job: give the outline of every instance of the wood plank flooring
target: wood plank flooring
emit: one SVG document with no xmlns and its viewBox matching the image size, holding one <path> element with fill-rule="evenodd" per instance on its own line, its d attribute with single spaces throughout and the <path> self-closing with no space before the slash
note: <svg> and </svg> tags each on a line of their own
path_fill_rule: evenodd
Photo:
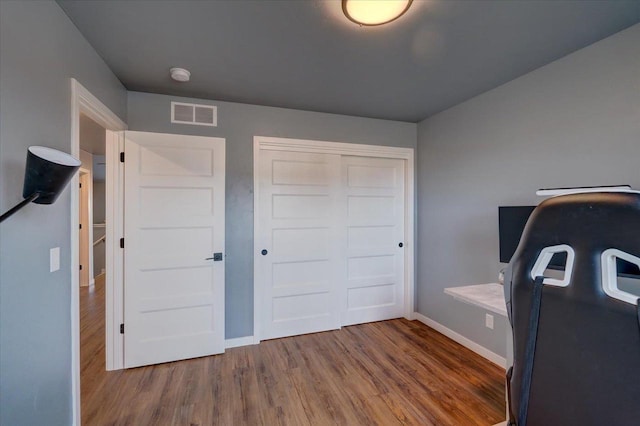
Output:
<svg viewBox="0 0 640 426">
<path fill-rule="evenodd" d="M 98 286 L 92 293 L 86 288 L 81 288 L 81 378 L 82 422 L 83 426 L 106 425 L 203 425 L 321 425 L 454 425 L 458 426 L 491 425 L 504 420 L 505 407 L 503 370 L 423 324 L 402 319 L 346 327 L 341 330 L 267 341 L 258 345 L 229 349 L 222 355 L 112 372 L 104 372 L 104 286 Z"/>
</svg>

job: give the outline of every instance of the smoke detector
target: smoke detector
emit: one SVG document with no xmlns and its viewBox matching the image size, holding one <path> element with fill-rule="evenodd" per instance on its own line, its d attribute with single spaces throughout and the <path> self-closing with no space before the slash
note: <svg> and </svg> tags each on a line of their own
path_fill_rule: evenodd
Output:
<svg viewBox="0 0 640 426">
<path fill-rule="evenodd" d="M 170 75 L 173 80 L 180 82 L 189 82 L 191 73 L 187 69 L 175 67 L 170 69 Z"/>
</svg>

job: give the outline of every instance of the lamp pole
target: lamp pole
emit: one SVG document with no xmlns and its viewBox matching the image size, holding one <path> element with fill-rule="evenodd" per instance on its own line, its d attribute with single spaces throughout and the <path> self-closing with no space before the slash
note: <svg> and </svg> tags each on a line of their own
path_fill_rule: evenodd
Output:
<svg viewBox="0 0 640 426">
<path fill-rule="evenodd" d="M 35 200 L 40 196 L 40 192 L 35 192 L 12 208 L 0 216 L 0 222 L 1 222 L 8 218 L 26 205 Z"/>
</svg>

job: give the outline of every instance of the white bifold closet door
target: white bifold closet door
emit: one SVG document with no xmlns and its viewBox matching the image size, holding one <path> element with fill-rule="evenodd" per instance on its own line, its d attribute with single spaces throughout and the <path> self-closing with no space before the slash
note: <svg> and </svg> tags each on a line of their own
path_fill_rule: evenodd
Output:
<svg viewBox="0 0 640 426">
<path fill-rule="evenodd" d="M 260 238 L 256 242 L 260 275 L 257 280 L 262 286 L 260 338 L 267 339 L 335 329 L 341 326 L 400 317 L 404 315 L 404 202 L 404 160 L 272 150 L 261 150 L 259 163 L 258 224 Z"/>
<path fill-rule="evenodd" d="M 224 263 L 223 256 L 225 237 L 225 139 L 129 131 L 125 132 L 125 159 L 124 342 L 125 368 L 203 356 L 224 352 Z"/>
</svg>

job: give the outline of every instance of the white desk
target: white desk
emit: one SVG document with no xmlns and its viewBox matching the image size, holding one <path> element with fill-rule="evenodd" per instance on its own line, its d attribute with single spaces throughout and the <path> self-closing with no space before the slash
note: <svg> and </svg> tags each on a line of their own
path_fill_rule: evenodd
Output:
<svg viewBox="0 0 640 426">
<path fill-rule="evenodd" d="M 502 285 L 497 283 L 487 283 L 489 284 L 471 285 L 467 286 L 446 288 L 444 292 L 458 300 L 476 306 L 480 307 L 507 318 L 507 313 L 504 295 L 504 290 Z"/>
</svg>

